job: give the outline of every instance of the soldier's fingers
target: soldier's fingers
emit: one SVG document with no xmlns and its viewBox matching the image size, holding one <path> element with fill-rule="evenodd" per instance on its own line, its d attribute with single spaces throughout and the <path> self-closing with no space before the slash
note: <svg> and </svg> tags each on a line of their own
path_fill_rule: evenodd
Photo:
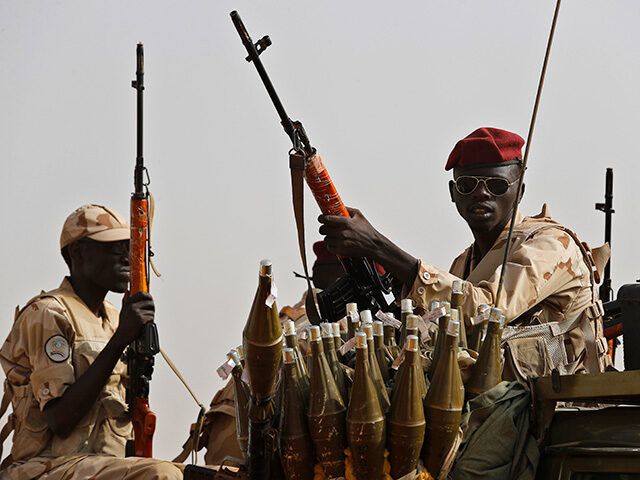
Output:
<svg viewBox="0 0 640 480">
<path fill-rule="evenodd" d="M 130 296 L 132 297 L 129 298 L 136 300 L 140 299 L 141 301 L 142 299 L 149 300 L 153 300 L 153 299 L 152 295 L 148 292 L 142 291 L 140 291 Z"/>
<path fill-rule="evenodd" d="M 318 221 L 326 225 L 336 226 L 341 225 L 346 225 L 349 223 L 350 219 L 346 217 L 339 216 L 333 215 L 321 215 L 318 217 Z"/>
<path fill-rule="evenodd" d="M 334 237 L 343 237 L 345 230 L 344 226 L 340 226 L 322 225 L 319 229 L 319 234 Z"/>
<path fill-rule="evenodd" d="M 361 214 L 360 210 L 356 209 L 357 208 L 349 207 L 347 206 L 346 208 L 350 216 L 353 217 L 360 215 L 362 215 Z"/>
<path fill-rule="evenodd" d="M 135 306 L 137 307 L 137 308 L 144 311 L 149 311 L 154 312 L 155 310 L 155 306 L 154 302 L 144 301 L 146 302 L 141 302 Z"/>
</svg>

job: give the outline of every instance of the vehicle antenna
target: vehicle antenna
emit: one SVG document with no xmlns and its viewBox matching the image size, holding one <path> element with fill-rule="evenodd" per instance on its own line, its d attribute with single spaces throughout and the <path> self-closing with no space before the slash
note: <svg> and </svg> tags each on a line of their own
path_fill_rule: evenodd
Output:
<svg viewBox="0 0 640 480">
<path fill-rule="evenodd" d="M 509 253 L 517 209 L 522 190 L 524 176 L 527 166 L 530 147 L 534 129 L 546 71 L 549 58 L 560 6 L 562 0 L 557 0 L 551 28 L 549 36 L 536 96 L 535 102 L 528 133 L 523 161 L 520 175 L 517 186 L 517 194 L 514 201 L 508 234 L 500 274 L 499 282 L 494 305 L 498 308 L 503 285 L 505 269 Z"/>
</svg>

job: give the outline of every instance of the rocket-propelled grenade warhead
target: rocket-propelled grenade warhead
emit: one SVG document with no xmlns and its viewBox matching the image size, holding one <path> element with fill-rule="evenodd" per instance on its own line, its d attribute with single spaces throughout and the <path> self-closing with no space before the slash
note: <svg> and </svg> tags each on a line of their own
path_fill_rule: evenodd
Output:
<svg viewBox="0 0 640 480">
<path fill-rule="evenodd" d="M 287 347 L 292 349 L 295 357 L 295 361 L 299 380 L 303 393 L 306 402 L 308 402 L 309 395 L 310 383 L 307 368 L 300 350 L 296 331 L 295 324 L 292 320 L 289 320 L 284 323 L 284 328 L 285 342 Z"/>
<path fill-rule="evenodd" d="M 346 408 L 324 352 L 319 326 L 313 326 L 308 329 L 311 346 L 311 383 L 309 403 L 307 413 L 310 433 L 315 449 L 317 458 L 321 464 L 327 478 L 334 478 L 344 476 L 344 449 L 346 448 L 345 419 Z"/>
<path fill-rule="evenodd" d="M 383 327 L 384 335 L 384 342 L 390 355 L 394 359 L 399 355 L 400 351 L 396 339 L 396 329 L 393 325 L 389 324 L 385 324 Z M 387 315 L 394 318 L 393 313 L 387 311 Z"/>
<path fill-rule="evenodd" d="M 363 310 L 359 313 L 360 323 L 361 330 L 363 326 L 367 324 L 371 324 L 373 321 L 371 311 L 367 309 L 368 310 Z"/>
<path fill-rule="evenodd" d="M 502 314 L 500 309 L 496 308 L 491 308 L 486 337 L 480 349 L 479 355 L 471 371 L 471 375 L 467 383 L 466 392 L 468 398 L 472 398 L 492 388 L 502 380 L 501 344 L 501 338 L 502 324 L 501 320 Z"/>
<path fill-rule="evenodd" d="M 439 304 L 445 309 L 445 315 L 439 318 L 437 338 L 434 350 L 432 356 L 432 360 L 427 372 L 428 379 L 432 380 L 433 376 L 441 355 L 446 338 L 446 334 L 449 322 L 451 318 L 451 310 L 449 302 L 444 301 Z"/>
<path fill-rule="evenodd" d="M 261 260 L 260 266 L 259 282 L 249 316 L 243 332 L 243 342 L 245 357 L 245 364 L 248 371 L 249 383 L 252 399 L 250 415 L 253 420 L 263 421 L 270 417 L 273 412 L 271 401 L 274 391 L 277 372 L 280 365 L 282 353 L 283 334 L 275 301 L 275 291 L 272 273 L 272 264 L 270 260 Z"/>
<path fill-rule="evenodd" d="M 419 317 L 413 314 L 408 314 L 405 318 L 405 323 L 407 336 L 409 335 L 418 336 L 418 325 Z"/>
<path fill-rule="evenodd" d="M 429 345 L 433 347 L 435 347 L 437 341 L 438 331 L 439 330 L 435 330 L 430 337 L 429 341 Z M 430 309 L 429 309 L 431 312 L 441 307 L 441 303 L 438 301 L 432 301 L 430 305 Z"/>
<path fill-rule="evenodd" d="M 458 310 L 458 319 L 460 323 L 459 345 L 465 349 L 467 346 L 467 339 L 464 316 L 462 306 L 465 298 L 462 280 L 454 280 L 452 285 L 451 304 L 451 310 Z"/>
<path fill-rule="evenodd" d="M 243 342 L 245 357 L 245 367 L 248 371 L 251 400 L 249 410 L 249 431 L 247 461 L 247 472 L 250 479 L 265 480 L 271 478 L 271 464 L 274 447 L 272 438 L 269 434 L 271 419 L 274 412 L 273 398 L 276 376 L 281 363 L 283 339 L 283 335 L 275 301 L 276 291 L 272 276 L 272 263 L 268 260 L 261 260 L 258 286 L 247 322 L 243 332 Z"/>
<path fill-rule="evenodd" d="M 355 336 L 355 332 L 358 331 L 360 324 L 360 320 L 359 316 L 357 303 L 346 303 L 347 320 L 348 332 L 347 339 L 353 338 Z"/>
<path fill-rule="evenodd" d="M 479 320 L 483 318 L 486 314 L 488 318 L 489 312 L 491 307 L 486 304 L 479 304 L 477 311 L 477 318 L 472 319 L 473 331 L 469 343 L 468 347 L 474 351 L 479 352 L 483 339 L 485 331 L 487 327 L 488 320 Z"/>
<path fill-rule="evenodd" d="M 423 452 L 423 461 L 428 471 L 437 478 L 444 463 L 451 449 L 455 444 L 459 429 L 464 401 L 464 390 L 460 370 L 457 362 L 459 322 L 454 319 L 456 311 L 452 310 L 443 345 L 443 349 L 424 402 L 425 408 L 426 425 L 425 448 Z"/>
<path fill-rule="evenodd" d="M 418 325 L 419 317 L 412 314 L 410 314 L 405 317 L 405 323 L 407 338 L 410 336 L 414 336 L 418 338 Z M 422 399 L 426 395 L 427 385 L 419 354 L 418 355 L 418 363 L 420 370 L 423 374 L 418 378 L 420 390 L 422 394 Z M 406 363 L 407 362 L 403 362 L 398 369 L 398 374 L 399 376 Z"/>
<path fill-rule="evenodd" d="M 281 462 L 287 479 L 294 480 L 312 480 L 314 475 L 311 467 L 315 462 L 313 451 L 313 446 L 309 432 L 305 409 L 305 399 L 301 387 L 295 352 L 292 348 L 283 348 L 283 386 L 282 409 L 279 428 L 279 448 Z"/>
<path fill-rule="evenodd" d="M 331 323 L 322 323 L 321 325 L 323 348 L 328 361 L 341 396 L 343 400 L 347 399 L 347 383 L 345 377 L 344 371 L 338 358 L 335 348 L 335 343 L 333 335 L 333 328 Z"/>
<path fill-rule="evenodd" d="M 391 467 L 391 477 L 397 479 L 415 471 L 422 447 L 425 434 L 425 421 L 421 381 L 424 381 L 424 373 L 420 362 L 417 336 L 409 335 L 406 342 L 403 366 L 396 378 L 396 384 L 388 417 L 388 438 L 389 460 Z"/>
<path fill-rule="evenodd" d="M 367 351 L 369 362 L 368 372 L 369 371 L 377 392 L 382 411 L 386 414 L 390 406 L 390 401 L 388 395 L 380 369 L 375 353 L 373 334 L 373 327 L 372 323 L 363 323 L 362 328 L 362 333 L 366 333 Z M 367 309 L 360 314 L 365 312 L 369 312 Z"/>
<path fill-rule="evenodd" d="M 410 334 L 406 332 L 406 320 L 407 316 L 413 314 L 413 300 L 405 298 L 401 300 L 401 323 L 402 323 L 400 331 L 400 344 L 404 346 L 405 342 L 406 336 Z"/>
<path fill-rule="evenodd" d="M 385 419 L 376 391 L 377 387 L 371 378 L 367 338 L 365 332 L 357 332 L 356 337 L 356 362 L 353 385 L 347 415 L 347 437 L 352 456 L 355 475 L 357 480 L 377 480 L 381 478 L 384 460 L 385 438 Z"/>
<path fill-rule="evenodd" d="M 380 321 L 373 321 L 373 328 L 374 352 L 379 365 L 383 380 L 385 384 L 390 380 L 390 362 L 385 352 L 383 323 Z"/>
<path fill-rule="evenodd" d="M 332 326 L 332 333 L 334 340 L 334 344 L 336 352 L 339 354 L 340 347 L 342 346 L 342 340 L 340 328 L 340 324 L 336 322 L 335 322 L 331 324 Z"/>
</svg>

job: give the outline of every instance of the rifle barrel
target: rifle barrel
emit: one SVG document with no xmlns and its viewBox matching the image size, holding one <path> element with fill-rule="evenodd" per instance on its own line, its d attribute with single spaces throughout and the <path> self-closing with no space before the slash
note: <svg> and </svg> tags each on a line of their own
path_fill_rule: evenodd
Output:
<svg viewBox="0 0 640 480">
<path fill-rule="evenodd" d="M 248 53 L 247 61 L 252 62 L 256 68 L 261 79 L 274 105 L 281 120 L 281 124 L 293 143 L 296 144 L 295 135 L 295 130 L 292 121 L 287 114 L 265 69 L 259 57 L 260 53 L 257 49 L 254 43 L 250 37 L 237 11 L 233 10 L 230 14 L 231 18 Z M 268 37 L 263 38 L 268 39 Z"/>
<path fill-rule="evenodd" d="M 136 79 L 131 85 L 137 90 L 137 145 L 136 164 L 134 176 L 134 195 L 138 198 L 144 197 L 144 179 L 143 136 L 143 101 L 144 79 L 144 51 L 143 42 L 137 44 L 136 54 L 137 58 Z"/>
</svg>

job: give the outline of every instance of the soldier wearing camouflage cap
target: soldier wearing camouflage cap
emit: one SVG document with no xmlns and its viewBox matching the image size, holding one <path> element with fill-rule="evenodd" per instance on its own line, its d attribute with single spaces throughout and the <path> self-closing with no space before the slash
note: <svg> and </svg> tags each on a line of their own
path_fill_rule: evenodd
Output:
<svg viewBox="0 0 640 480">
<path fill-rule="evenodd" d="M 10 456 L 2 463 L 2 478 L 19 479 L 75 480 L 91 478 L 127 480 L 150 478 L 173 480 L 182 479 L 182 466 L 153 459 L 125 458 L 125 442 L 132 437 L 132 426 L 125 399 L 126 367 L 121 360 L 124 349 L 138 334 L 143 325 L 154 319 L 154 305 L 151 296 L 144 292 L 133 295 L 124 303 L 121 314 L 104 298 L 108 292 L 125 293 L 129 280 L 129 242 L 130 230 L 125 218 L 115 210 L 99 205 L 84 205 L 73 212 L 65 221 L 60 238 L 61 253 L 71 272 L 57 289 L 41 293 L 16 312 L 15 322 L 0 351 L 0 361 L 7 377 L 3 407 L 12 400 L 13 443 Z M 6 427 L 2 433 L 5 439 L 10 430 Z"/>
<path fill-rule="evenodd" d="M 502 309 L 508 324 L 503 333 L 503 345 L 506 350 L 504 379 L 525 381 L 526 377 L 549 374 L 554 367 L 564 374 L 601 371 L 608 363 L 607 346 L 602 329 L 602 306 L 595 289 L 599 269 L 606 263 L 607 253 L 603 254 L 598 262 L 598 252 L 592 252 L 567 228 L 552 219 L 546 204 L 539 215 L 524 218 L 518 210 L 504 278 L 504 290 L 498 305 L 494 305 L 510 220 L 517 193 L 517 181 L 522 173 L 521 149 L 525 141 L 518 135 L 501 129 L 488 127 L 478 129 L 458 142 L 449 157 L 445 169 L 453 171 L 453 178 L 449 183 L 450 195 L 460 215 L 467 223 L 474 237 L 474 243 L 457 257 L 448 271 L 416 258 L 401 249 L 374 228 L 359 210 L 351 209 L 351 218 L 322 215 L 320 231 L 331 251 L 340 255 L 371 258 L 404 283 L 402 298 L 411 298 L 419 310 L 426 310 L 431 301 L 444 301 L 450 298 L 454 280 L 465 280 L 465 301 L 463 307 L 466 321 L 476 315 L 479 304 L 490 304 Z"/>
</svg>

